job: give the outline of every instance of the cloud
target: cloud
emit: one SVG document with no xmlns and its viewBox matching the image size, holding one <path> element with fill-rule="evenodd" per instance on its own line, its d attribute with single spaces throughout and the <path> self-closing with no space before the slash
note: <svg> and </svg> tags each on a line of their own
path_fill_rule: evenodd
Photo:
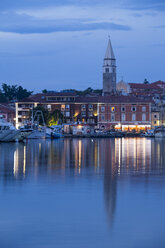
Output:
<svg viewBox="0 0 165 248">
<path fill-rule="evenodd" d="M 7 13 L 1 13 L 0 18 L 0 32 L 7 32 L 23 34 L 45 33 L 59 32 L 80 31 L 104 30 L 120 30 L 127 31 L 131 30 L 131 27 L 118 23 L 106 21 L 101 21 L 85 19 L 72 19 L 52 20 L 48 20 L 40 19 L 24 14 L 17 14 L 13 12 L 9 12 Z"/>
<path fill-rule="evenodd" d="M 9 32 L 23 34 L 42 33 L 62 32 L 77 31 L 82 31 L 101 30 L 119 30 L 128 31 L 132 29 L 128 26 L 114 23 L 103 23 L 87 24 L 75 22 L 71 22 L 69 21 L 66 23 L 62 23 L 64 24 L 58 23 L 39 23 L 39 25 L 35 24 L 29 25 L 12 25 L 5 27 L 7 26 L 0 25 L 0 31 L 3 32 Z"/>
<path fill-rule="evenodd" d="M 154 26 L 154 28 L 159 29 L 165 29 L 165 25 L 162 25 L 158 26 Z"/>
</svg>

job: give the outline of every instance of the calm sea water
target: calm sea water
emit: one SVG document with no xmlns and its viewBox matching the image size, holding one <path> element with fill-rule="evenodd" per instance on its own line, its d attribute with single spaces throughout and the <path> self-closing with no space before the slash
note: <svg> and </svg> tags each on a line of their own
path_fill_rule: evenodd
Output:
<svg viewBox="0 0 165 248">
<path fill-rule="evenodd" d="M 52 141 L 46 140 L 30 141 L 26 144 L 20 143 L 0 144 L 0 248 L 79 248 L 146 248 L 165 248 L 165 141 L 161 140 L 141 138 L 121 139 L 61 139 Z"/>
</svg>

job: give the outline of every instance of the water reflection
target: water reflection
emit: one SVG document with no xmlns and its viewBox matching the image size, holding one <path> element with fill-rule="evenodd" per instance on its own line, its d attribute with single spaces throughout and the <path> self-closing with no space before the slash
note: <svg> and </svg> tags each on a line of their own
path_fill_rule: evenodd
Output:
<svg viewBox="0 0 165 248">
<path fill-rule="evenodd" d="M 24 180 L 33 178 L 38 179 L 42 177 L 51 179 L 57 176 L 61 176 L 67 179 L 68 175 L 73 178 L 79 175 L 84 175 L 90 171 L 92 176 L 98 176 L 103 179 L 104 201 L 107 215 L 110 226 L 114 222 L 116 207 L 117 206 L 118 182 L 130 178 L 139 177 L 148 178 L 154 174 L 164 175 L 165 159 L 165 143 L 163 140 L 149 139 L 144 138 L 142 139 L 125 139 L 63 139 L 52 141 L 43 140 L 39 141 L 33 141 L 23 144 L 0 144 L 0 180 L 6 185 L 10 183 L 19 182 L 23 183 Z M 149 181 L 145 181 L 145 183 L 149 183 Z"/>
</svg>

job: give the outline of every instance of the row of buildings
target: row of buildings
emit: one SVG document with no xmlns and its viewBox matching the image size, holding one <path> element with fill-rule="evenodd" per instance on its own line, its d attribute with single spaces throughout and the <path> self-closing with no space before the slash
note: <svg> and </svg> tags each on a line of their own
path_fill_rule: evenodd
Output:
<svg viewBox="0 0 165 248">
<path fill-rule="evenodd" d="M 73 123 L 77 122 L 86 123 L 90 125 L 94 125 L 101 129 L 110 129 L 112 128 L 126 130 L 130 130 L 134 129 L 139 130 L 143 130 L 163 124 L 164 118 L 163 114 L 164 110 L 164 98 L 165 82 L 160 81 L 150 84 L 143 84 L 125 83 L 123 80 L 116 84 L 116 61 L 110 40 L 109 40 L 104 59 L 103 68 L 103 86 L 102 95 L 90 94 L 82 97 L 73 92 L 53 92 L 31 95 L 30 97 L 15 103 L 15 123 L 17 128 L 29 120 L 30 111 L 37 106 L 41 106 L 51 112 L 58 109 L 63 115 L 66 123 Z"/>
</svg>

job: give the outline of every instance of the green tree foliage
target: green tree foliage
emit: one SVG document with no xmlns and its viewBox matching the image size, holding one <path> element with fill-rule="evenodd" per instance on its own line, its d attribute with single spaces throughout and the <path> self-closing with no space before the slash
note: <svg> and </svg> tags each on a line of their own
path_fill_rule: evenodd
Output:
<svg viewBox="0 0 165 248">
<path fill-rule="evenodd" d="M 42 93 L 44 93 L 44 94 L 48 92 L 45 88 L 43 91 L 42 89 Z"/>
<path fill-rule="evenodd" d="M 40 125 L 44 125 L 44 123 L 48 126 L 56 125 L 60 123 L 64 122 L 64 118 L 61 112 L 59 111 L 61 110 L 56 110 L 52 112 L 49 112 L 45 107 L 41 106 L 36 106 L 38 107 L 33 108 L 33 111 L 30 111 L 30 116 L 28 117 L 32 118 L 32 112 L 33 114 L 33 118 L 34 122 L 36 122 Z M 43 122 L 42 116 L 43 113 L 43 116 L 44 120 Z M 40 113 L 42 112 L 42 114 Z"/>
<path fill-rule="evenodd" d="M 64 122 L 64 118 L 63 115 L 60 110 L 57 110 L 53 111 L 50 115 L 48 121 L 47 119 L 47 124 L 48 126 L 57 125 L 63 122 Z"/>
<path fill-rule="evenodd" d="M 62 91 L 65 92 L 75 92 L 77 95 L 82 96 L 90 95 L 90 94 L 94 93 L 98 95 L 102 95 L 102 89 L 93 89 L 90 87 L 87 88 L 87 89 L 80 91 L 82 90 L 68 89 Z"/>
<path fill-rule="evenodd" d="M 149 81 L 145 78 L 144 80 L 144 84 L 149 84 Z"/>
<path fill-rule="evenodd" d="M 32 93 L 32 91 L 27 91 L 27 89 L 24 89 L 22 86 L 12 85 L 11 86 L 4 83 L 3 85 L 2 83 L 2 90 L 0 90 L 0 102 L 4 101 L 19 100 L 23 99 L 24 98 L 29 97 Z"/>
<path fill-rule="evenodd" d="M 4 95 L 2 91 L 0 89 L 0 101 L 1 103 L 6 102 L 7 102 L 7 100 Z"/>
</svg>

